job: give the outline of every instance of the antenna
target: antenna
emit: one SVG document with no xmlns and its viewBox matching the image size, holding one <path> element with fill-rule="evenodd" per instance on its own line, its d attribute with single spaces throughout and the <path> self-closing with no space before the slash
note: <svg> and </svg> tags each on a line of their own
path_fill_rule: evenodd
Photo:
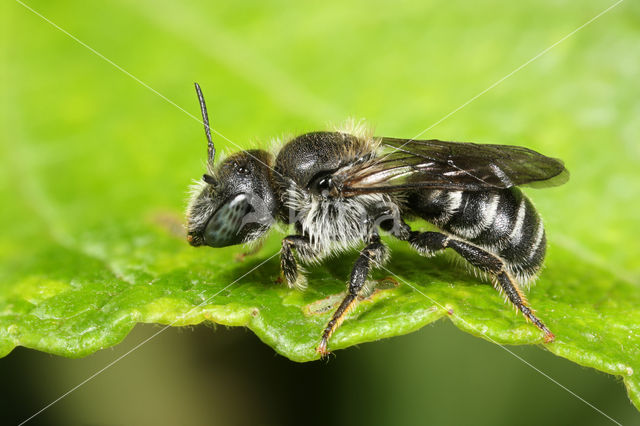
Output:
<svg viewBox="0 0 640 426">
<path fill-rule="evenodd" d="M 208 115 L 204 98 L 203 94 L 200 87 L 196 81 L 195 87 L 199 101 L 202 115 L 205 132 L 207 138 L 208 144 L 208 160 L 209 164 L 213 165 L 215 154 L 215 150 L 211 134 Z"/>
</svg>

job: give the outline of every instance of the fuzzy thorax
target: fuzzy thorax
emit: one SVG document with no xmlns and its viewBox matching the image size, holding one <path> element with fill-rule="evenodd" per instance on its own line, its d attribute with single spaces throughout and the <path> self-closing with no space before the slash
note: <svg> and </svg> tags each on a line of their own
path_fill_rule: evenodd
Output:
<svg viewBox="0 0 640 426">
<path fill-rule="evenodd" d="M 308 238 L 312 248 L 310 253 L 299 253 L 300 259 L 304 262 L 318 262 L 329 255 L 337 254 L 346 250 L 356 248 L 372 234 L 375 225 L 371 215 L 372 211 L 394 207 L 389 197 L 383 194 L 362 195 L 346 198 L 325 197 L 310 193 L 294 185 L 288 189 L 285 204 L 292 216 L 291 221 L 299 223 L 303 235 Z"/>
</svg>

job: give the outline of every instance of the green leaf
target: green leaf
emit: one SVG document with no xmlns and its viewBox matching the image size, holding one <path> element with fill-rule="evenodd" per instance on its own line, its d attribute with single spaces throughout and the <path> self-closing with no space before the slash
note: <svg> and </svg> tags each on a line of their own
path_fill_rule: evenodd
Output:
<svg viewBox="0 0 640 426">
<path fill-rule="evenodd" d="M 278 236 L 274 233 L 259 254 L 236 262 L 240 249 L 193 249 L 186 244 L 181 226 L 185 192 L 190 179 L 201 175 L 205 149 L 201 125 L 16 3 L 6 7 L 12 42 L 4 41 L 4 81 L 15 82 L 3 92 L 3 127 L 8 130 L 0 147 L 0 258 L 0 356 L 19 345 L 74 358 L 117 344 L 139 322 L 181 326 L 205 322 L 248 327 L 278 352 L 297 362 L 318 359 L 314 348 L 349 275 L 354 253 L 309 269 L 310 289 L 303 294 L 279 284 Z M 379 133 L 410 138 L 604 9 L 608 5 L 596 1 L 559 12 L 551 4 L 521 9 L 500 3 L 500 22 L 483 23 L 462 4 L 442 10 L 387 8 L 368 11 L 364 21 L 355 6 L 343 6 L 343 16 L 318 6 L 296 5 L 285 14 L 253 4 L 251 20 L 230 5 L 167 5 L 119 3 L 98 6 L 38 4 L 39 11 L 195 115 L 199 114 L 191 82 L 197 79 L 204 88 L 215 128 L 246 147 L 288 130 L 314 130 L 352 114 L 371 118 Z M 540 346 L 560 356 L 623 378 L 633 402 L 640 408 L 640 241 L 637 237 L 640 184 L 637 171 L 640 103 L 637 56 L 628 55 L 637 45 L 639 33 L 622 10 L 638 7 L 624 3 L 430 131 L 429 137 L 520 144 L 566 160 L 573 179 L 562 188 L 528 192 L 546 219 L 550 244 L 546 268 L 528 296 L 532 306 L 557 337 L 555 342 Z M 329 343 L 333 350 L 410 332 L 445 316 L 463 330 L 501 344 L 539 344 L 542 334 L 512 309 L 491 286 L 482 283 L 445 256 L 427 260 L 392 241 L 392 262 L 373 276 L 380 284 L 370 297 L 361 301 Z M 113 33 L 113 25 L 139 30 L 134 45 L 126 34 Z M 236 149 L 235 145 L 217 137 L 218 148 Z M 328 33 L 322 23 L 331 18 L 336 30 Z M 434 16 L 428 25 L 414 16 Z"/>
</svg>

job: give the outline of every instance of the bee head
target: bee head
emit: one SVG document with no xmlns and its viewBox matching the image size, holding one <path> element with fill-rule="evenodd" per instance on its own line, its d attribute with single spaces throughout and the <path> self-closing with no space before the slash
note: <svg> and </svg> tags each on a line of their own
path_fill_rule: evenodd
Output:
<svg viewBox="0 0 640 426">
<path fill-rule="evenodd" d="M 194 246 L 207 245 L 213 247 L 223 247 L 252 241 L 265 233 L 273 223 L 277 208 L 277 204 L 273 189 L 271 170 L 272 155 L 263 150 L 249 150 L 236 153 L 227 158 L 216 167 L 214 163 L 215 151 L 210 133 L 206 108 L 200 87 L 196 84 L 196 89 L 200 102 L 208 143 L 208 174 L 203 175 L 202 180 L 194 188 L 187 212 L 187 241 Z"/>
</svg>

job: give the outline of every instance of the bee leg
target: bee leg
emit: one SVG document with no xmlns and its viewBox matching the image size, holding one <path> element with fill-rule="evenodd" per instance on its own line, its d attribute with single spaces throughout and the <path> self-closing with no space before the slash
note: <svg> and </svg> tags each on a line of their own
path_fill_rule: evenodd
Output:
<svg viewBox="0 0 640 426">
<path fill-rule="evenodd" d="M 347 294 L 328 323 L 322 335 L 322 339 L 316 351 L 323 356 L 328 354 L 327 346 L 330 338 L 337 328 L 341 325 L 349 311 L 356 305 L 358 298 L 358 294 L 364 285 L 368 276 L 373 262 L 375 266 L 384 263 L 386 260 L 388 252 L 386 247 L 380 240 L 379 236 L 376 234 L 370 238 L 366 247 L 361 251 L 359 256 L 354 265 L 351 275 Z"/>
<path fill-rule="evenodd" d="M 287 283 L 290 288 L 296 288 L 300 290 L 305 290 L 307 286 L 306 277 L 300 273 L 300 268 L 298 267 L 296 259 L 293 253 L 294 248 L 302 258 L 311 259 L 314 255 L 311 245 L 306 237 L 295 235 L 289 235 L 282 240 L 282 246 L 280 255 L 281 259 L 281 269 Z"/>
<path fill-rule="evenodd" d="M 494 285 L 496 289 L 504 291 L 510 302 L 517 307 L 528 320 L 545 333 L 545 342 L 550 342 L 554 340 L 554 335 L 534 314 L 515 280 L 511 276 L 506 269 L 506 265 L 501 258 L 477 246 L 458 238 L 451 237 L 438 232 L 414 232 L 410 233 L 408 240 L 412 247 L 421 253 L 429 255 L 439 250 L 450 248 L 454 250 L 472 265 L 485 272 L 489 273 L 494 279 Z"/>
</svg>

